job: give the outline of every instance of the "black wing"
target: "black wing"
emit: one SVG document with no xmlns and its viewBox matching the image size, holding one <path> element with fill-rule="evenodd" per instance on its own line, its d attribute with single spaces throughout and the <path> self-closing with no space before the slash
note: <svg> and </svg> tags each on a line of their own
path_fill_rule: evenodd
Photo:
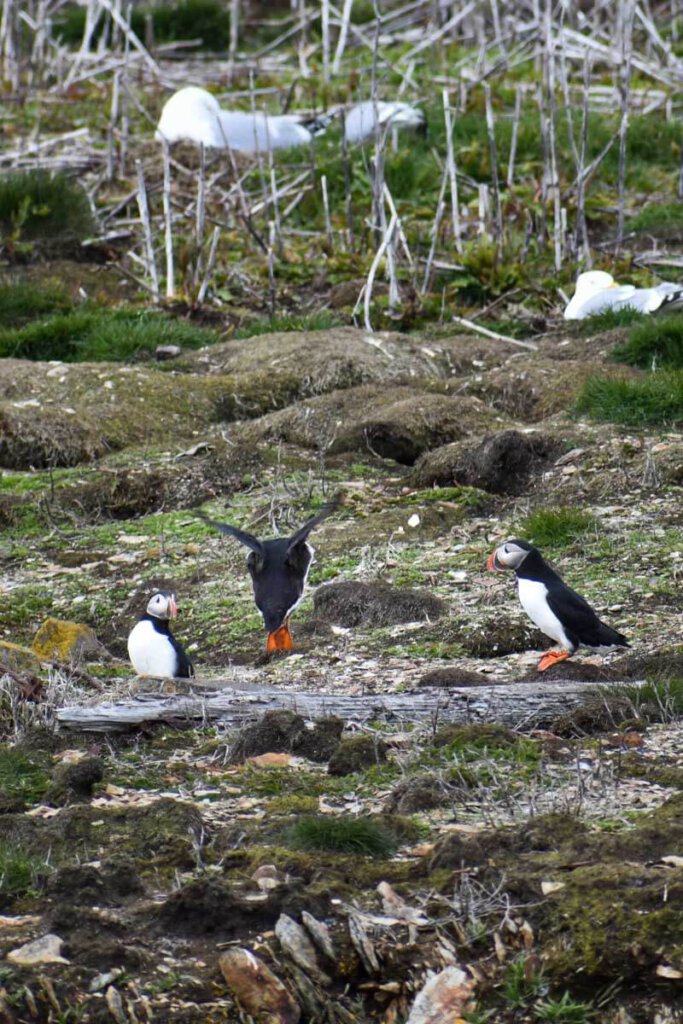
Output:
<svg viewBox="0 0 683 1024">
<path fill-rule="evenodd" d="M 627 645 L 626 638 L 602 622 L 587 601 L 559 579 L 548 586 L 547 599 L 548 606 L 561 622 L 569 639 L 577 645 L 581 644 L 591 647 L 618 645 Z"/>
<path fill-rule="evenodd" d="M 225 534 L 233 537 L 256 553 L 262 557 L 264 553 L 263 544 L 255 537 L 247 532 L 228 524 L 221 523 L 212 519 L 202 512 L 195 512 L 196 516 L 219 531 Z"/>
<path fill-rule="evenodd" d="M 177 659 L 177 667 L 175 675 L 178 678 L 190 678 L 194 676 L 194 668 L 190 659 L 182 646 L 173 635 L 169 633 L 169 639 L 176 653 Z"/>
<path fill-rule="evenodd" d="M 341 495 L 337 494 L 334 498 L 321 507 L 319 512 L 298 529 L 289 541 L 287 551 L 289 556 L 298 546 L 304 544 L 312 530 L 337 509 L 341 502 Z"/>
</svg>

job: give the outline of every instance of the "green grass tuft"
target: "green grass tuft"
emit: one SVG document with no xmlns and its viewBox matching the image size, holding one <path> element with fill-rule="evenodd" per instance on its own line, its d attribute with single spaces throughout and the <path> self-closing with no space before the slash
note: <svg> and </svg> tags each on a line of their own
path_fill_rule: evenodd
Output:
<svg viewBox="0 0 683 1024">
<path fill-rule="evenodd" d="M 649 319 L 649 317 L 632 308 L 625 308 L 620 310 L 608 309 L 588 317 L 579 322 L 579 333 L 584 336 L 593 336 L 616 328 L 637 325 Z"/>
<path fill-rule="evenodd" d="M 43 757 L 38 754 L 29 754 L 12 747 L 0 746 L 0 794 L 9 799 L 23 800 L 28 803 L 37 802 L 45 793 L 49 784 L 49 779 Z"/>
<path fill-rule="evenodd" d="M 46 869 L 45 863 L 37 858 L 26 853 L 19 849 L 15 843 L 0 842 L 0 894 L 5 897 L 15 897 L 28 894 L 35 888 L 38 874 Z"/>
<path fill-rule="evenodd" d="M 642 231 L 655 230 L 663 228 L 683 228 L 683 203 L 679 202 L 646 205 L 638 214 L 629 219 L 626 226 L 629 231 Z"/>
<path fill-rule="evenodd" d="M 94 231 L 95 224 L 88 198 L 84 190 L 64 173 L 53 174 L 45 169 L 6 173 L 0 181 L 0 227 L 3 233 L 17 240 L 28 241 L 39 239 L 83 239 Z"/>
<path fill-rule="evenodd" d="M 157 346 L 173 344 L 185 349 L 196 348 L 215 342 L 217 338 L 215 332 L 153 312 L 122 310 L 96 310 L 89 308 L 53 316 L 46 320 L 32 323 L 19 330 L 0 330 L 0 356 L 39 360 L 61 360 L 67 362 L 92 361 L 123 361 L 135 358 L 143 353 L 153 353 Z"/>
<path fill-rule="evenodd" d="M 595 375 L 587 380 L 577 399 L 577 411 L 588 415 L 593 419 L 631 426 L 659 425 L 671 427 L 683 421 L 683 370 L 660 370 L 655 373 L 637 379 L 617 378 Z"/>
<path fill-rule="evenodd" d="M 683 369 L 683 317 L 677 316 L 660 318 L 646 317 L 631 330 L 626 341 L 616 346 L 612 353 L 612 357 L 615 361 L 646 369 L 662 367 Z"/>
<path fill-rule="evenodd" d="M 551 998 L 537 1004 L 534 1008 L 534 1019 L 542 1024 L 587 1024 L 592 1019 L 594 1014 L 591 1004 L 574 1000 L 566 990 L 559 1000 Z"/>
<path fill-rule="evenodd" d="M 395 836 L 382 826 L 368 819 L 347 817 L 330 817 L 306 816 L 300 818 L 287 832 L 287 841 L 294 849 L 309 850 L 319 850 L 384 858 L 391 856 L 398 845 Z"/>
<path fill-rule="evenodd" d="M 598 525 L 594 517 L 585 511 L 569 507 L 560 507 L 555 509 L 542 508 L 530 513 L 521 523 L 521 533 L 523 537 L 539 547 L 561 547 L 571 544 L 577 537 L 597 529 Z"/>
<path fill-rule="evenodd" d="M 65 313 L 71 309 L 72 303 L 64 289 L 56 285 L 40 287 L 24 282 L 0 284 L 0 323 L 4 329 L 23 326 L 30 321 L 42 316 L 58 313 Z"/>
<path fill-rule="evenodd" d="M 235 337 L 239 339 L 245 339 L 266 334 L 278 332 L 313 331 L 325 330 L 335 327 L 343 326 L 343 321 L 327 310 L 320 310 L 307 314 L 278 314 L 272 317 L 255 320 L 245 323 L 236 331 Z"/>
</svg>

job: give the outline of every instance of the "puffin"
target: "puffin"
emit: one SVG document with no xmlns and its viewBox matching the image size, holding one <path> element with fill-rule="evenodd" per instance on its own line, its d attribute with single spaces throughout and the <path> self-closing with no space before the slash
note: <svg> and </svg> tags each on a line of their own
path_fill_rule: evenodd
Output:
<svg viewBox="0 0 683 1024">
<path fill-rule="evenodd" d="M 198 517 L 219 531 L 234 538 L 251 550 L 247 559 L 247 567 L 251 576 L 255 603 L 263 618 L 267 634 L 266 655 L 294 649 L 289 624 L 290 617 L 303 598 L 307 579 L 315 551 L 308 541 L 309 533 L 338 508 L 340 497 L 336 496 L 324 505 L 319 512 L 305 523 L 289 538 L 279 538 L 262 541 L 251 534 L 231 525 L 215 521 L 201 512 L 196 513 Z"/>
<path fill-rule="evenodd" d="M 193 666 L 186 652 L 170 631 L 170 620 L 177 616 L 177 605 L 174 593 L 161 591 L 154 594 L 150 599 L 144 614 L 132 630 L 128 638 L 128 651 L 131 662 L 138 675 L 160 678 L 191 678 L 194 674 Z"/>
<path fill-rule="evenodd" d="M 537 627 L 560 645 L 560 650 L 549 650 L 536 666 L 542 672 L 555 664 L 572 656 L 581 645 L 592 647 L 630 646 L 626 637 L 601 621 L 586 600 L 570 588 L 546 562 L 537 548 L 522 540 L 509 540 L 497 548 L 488 558 L 487 569 L 494 571 L 514 570 L 517 577 L 519 598 L 523 608 Z"/>
</svg>

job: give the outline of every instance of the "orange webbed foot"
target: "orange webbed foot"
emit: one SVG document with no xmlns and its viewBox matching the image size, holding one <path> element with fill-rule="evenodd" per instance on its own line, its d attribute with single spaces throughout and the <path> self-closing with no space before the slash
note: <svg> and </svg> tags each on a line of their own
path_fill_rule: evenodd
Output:
<svg viewBox="0 0 683 1024">
<path fill-rule="evenodd" d="M 537 671 L 544 671 L 553 665 L 570 657 L 570 653 L 568 651 L 560 650 L 549 650 L 540 661 L 537 666 Z"/>
</svg>

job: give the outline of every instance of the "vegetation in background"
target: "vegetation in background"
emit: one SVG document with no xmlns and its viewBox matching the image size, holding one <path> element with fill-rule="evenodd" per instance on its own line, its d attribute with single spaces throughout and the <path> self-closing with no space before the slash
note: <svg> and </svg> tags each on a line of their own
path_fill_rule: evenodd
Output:
<svg viewBox="0 0 683 1024">
<path fill-rule="evenodd" d="M 577 537 L 597 529 L 598 525 L 594 516 L 580 509 L 569 507 L 562 507 L 554 509 L 540 508 L 529 514 L 521 523 L 521 535 L 538 547 L 560 547 L 573 543 Z"/>
<path fill-rule="evenodd" d="M 34 322 L 18 330 L 0 330 L 0 357 L 11 357 L 45 361 L 56 359 L 68 362 L 91 361 L 124 361 L 146 353 L 152 353 L 159 345 L 176 345 L 184 349 L 198 348 L 216 341 L 218 335 L 208 329 L 152 311 L 124 310 L 99 310 L 89 307 Z"/>
<path fill-rule="evenodd" d="M 611 422 L 629 426 L 659 425 L 672 427 L 683 421 L 683 370 L 660 370 L 646 376 L 635 378 L 617 378 L 595 375 L 588 379 L 578 397 L 577 410 L 597 420 Z"/>
<path fill-rule="evenodd" d="M 19 327 L 38 317 L 50 314 L 67 312 L 72 306 L 71 300 L 63 287 L 56 284 L 39 287 L 26 282 L 18 282 L 4 284 L 0 283 L 0 324 L 2 328 Z"/>
<path fill-rule="evenodd" d="M 683 318 L 679 314 L 661 318 L 647 316 L 630 331 L 626 341 L 616 346 L 612 353 L 613 359 L 618 362 L 625 363 L 645 369 L 653 369 L 657 367 L 669 367 L 683 369 Z"/>
<path fill-rule="evenodd" d="M 5 173 L 0 180 L 0 229 L 3 235 L 14 240 L 28 241 L 40 239 L 49 240 L 83 239 L 96 229 L 88 198 L 84 190 L 64 173 L 55 173 L 42 169 Z"/>
<path fill-rule="evenodd" d="M 223 51 L 228 49 L 230 38 L 230 18 L 228 5 L 214 0 L 181 0 L 181 3 L 141 7 L 134 9 L 131 16 L 131 28 L 139 38 L 146 40 L 146 22 L 150 18 L 155 42 L 162 43 L 177 41 L 199 40 L 199 47 L 211 51 Z M 66 45 L 78 46 L 82 40 L 86 21 L 86 9 L 71 3 L 60 14 L 55 33 Z M 101 37 L 103 26 L 103 22 L 95 36 L 95 42 Z"/>
<path fill-rule="evenodd" d="M 26 854 L 13 843 L 7 843 L 3 841 L 0 845 L 0 896 L 13 897 L 24 895 L 30 892 L 35 886 L 38 873 L 41 869 L 45 871 L 45 864 L 35 857 Z"/>
<path fill-rule="evenodd" d="M 326 330 L 334 327 L 343 326 L 343 321 L 332 312 L 323 309 L 311 313 L 299 314 L 277 314 L 269 318 L 249 321 L 243 324 L 236 332 L 235 337 L 239 339 L 243 339 L 276 332 L 313 331 Z"/>
<path fill-rule="evenodd" d="M 648 317 L 631 307 L 617 310 L 608 309 L 588 317 L 578 323 L 579 332 L 585 336 L 591 336 L 620 327 L 630 327 L 635 324 L 639 324 Z"/>
</svg>

